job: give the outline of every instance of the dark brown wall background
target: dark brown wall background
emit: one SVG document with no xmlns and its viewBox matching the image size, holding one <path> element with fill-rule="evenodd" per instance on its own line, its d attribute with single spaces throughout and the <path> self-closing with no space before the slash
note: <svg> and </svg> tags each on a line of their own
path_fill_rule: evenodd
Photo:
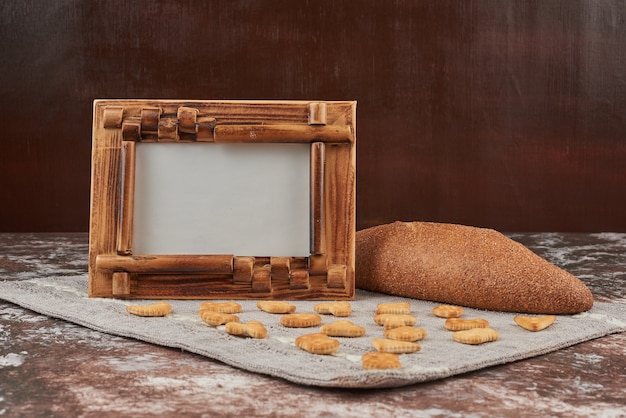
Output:
<svg viewBox="0 0 626 418">
<path fill-rule="evenodd" d="M 505 231 L 626 231 L 626 7 L 622 1 L 560 0 L 526 1 L 383 1 L 345 0 L 311 1 L 275 0 L 174 1 L 4 0 L 0 3 L 0 110 L 0 231 L 84 231 L 88 230 L 92 99 L 97 98 L 267 99 L 358 99 L 358 228 L 399 220 L 424 220 L 486 226 Z"/>
</svg>

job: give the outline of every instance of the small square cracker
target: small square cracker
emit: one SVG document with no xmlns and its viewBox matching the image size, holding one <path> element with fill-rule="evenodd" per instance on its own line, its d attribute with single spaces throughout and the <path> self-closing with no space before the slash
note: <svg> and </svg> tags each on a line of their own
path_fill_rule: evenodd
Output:
<svg viewBox="0 0 626 418">
<path fill-rule="evenodd" d="M 377 306 L 376 314 L 411 314 L 410 303 L 408 302 L 397 302 L 395 303 L 379 303 Z"/>
<path fill-rule="evenodd" d="M 426 337 L 427 331 L 422 328 L 418 328 L 410 326 L 404 326 L 402 327 L 394 328 L 386 330 L 383 334 L 385 338 L 401 341 L 408 341 L 413 342 L 421 340 Z"/>
<path fill-rule="evenodd" d="M 499 333 L 495 330 L 491 328 L 474 328 L 472 329 L 457 331 L 452 334 L 452 338 L 456 341 L 465 344 L 476 345 L 499 340 Z"/>
<path fill-rule="evenodd" d="M 417 323 L 417 319 L 415 316 L 408 314 L 379 314 L 374 317 L 374 321 L 378 324 L 383 326 L 387 329 L 395 328 L 403 326 L 412 326 Z"/>
<path fill-rule="evenodd" d="M 316 326 L 320 325 L 322 321 L 321 317 L 319 315 L 312 313 L 293 313 L 291 314 L 283 315 L 280 319 L 281 324 L 286 327 L 295 328 L 304 328 Z"/>
<path fill-rule="evenodd" d="M 321 325 L 320 332 L 333 337 L 358 337 L 363 336 L 366 332 L 365 328 L 355 324 L 350 321 L 344 320 L 340 320 L 331 324 Z"/>
<path fill-rule="evenodd" d="M 398 354 L 406 354 L 416 352 L 421 350 L 421 346 L 413 342 L 394 340 L 389 339 L 385 338 L 376 338 L 372 340 L 372 344 L 378 352 L 382 352 Z"/>
<path fill-rule="evenodd" d="M 236 302 L 202 302 L 199 309 L 205 310 L 209 310 L 221 313 L 226 313 L 231 314 L 238 313 L 242 312 L 242 308 L 240 304 Z"/>
<path fill-rule="evenodd" d="M 474 328 L 485 328 L 489 327 L 489 322 L 485 319 L 481 318 L 471 319 L 447 318 L 444 325 L 446 329 L 453 331 L 457 331 L 466 330 Z"/>
</svg>

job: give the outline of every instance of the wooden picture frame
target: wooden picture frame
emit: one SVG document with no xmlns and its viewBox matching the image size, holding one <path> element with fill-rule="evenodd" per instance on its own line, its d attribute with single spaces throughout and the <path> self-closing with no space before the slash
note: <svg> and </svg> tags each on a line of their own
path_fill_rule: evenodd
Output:
<svg viewBox="0 0 626 418">
<path fill-rule="evenodd" d="M 355 251 L 356 137 L 356 101 L 258 101 L 96 100 L 94 104 L 89 252 L 89 297 L 100 297 L 162 299 L 234 299 L 349 300 L 354 298 Z M 281 255 L 241 254 L 134 254 L 133 249 L 133 232 L 135 184 L 135 166 L 137 143 L 148 144 L 157 142 L 200 143 L 300 143 L 310 145 L 310 255 L 287 257 Z"/>
</svg>

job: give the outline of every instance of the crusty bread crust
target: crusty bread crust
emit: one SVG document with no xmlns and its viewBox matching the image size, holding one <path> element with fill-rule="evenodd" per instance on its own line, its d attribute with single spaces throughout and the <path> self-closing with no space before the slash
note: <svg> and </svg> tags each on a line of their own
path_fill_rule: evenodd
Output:
<svg viewBox="0 0 626 418">
<path fill-rule="evenodd" d="M 591 292 L 579 279 L 537 255 L 527 248 L 494 230 L 454 224 L 426 222 L 397 222 L 361 230 L 356 233 L 356 288 L 395 295 L 483 309 L 510 312 L 545 314 L 573 314 L 588 310 L 593 306 L 593 297 Z"/>
</svg>

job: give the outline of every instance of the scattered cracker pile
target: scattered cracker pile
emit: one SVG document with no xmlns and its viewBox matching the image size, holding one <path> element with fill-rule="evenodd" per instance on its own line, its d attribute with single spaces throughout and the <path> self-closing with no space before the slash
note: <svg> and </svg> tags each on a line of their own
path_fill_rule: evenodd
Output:
<svg viewBox="0 0 626 418">
<path fill-rule="evenodd" d="M 460 225 L 426 222 L 396 222 L 358 231 L 356 235 L 356 287 L 367 290 L 401 296 L 497 311 L 544 314 L 571 314 L 589 310 L 593 304 L 593 297 L 589 289 L 577 278 L 540 257 L 522 245 L 493 230 Z"/>
</svg>

